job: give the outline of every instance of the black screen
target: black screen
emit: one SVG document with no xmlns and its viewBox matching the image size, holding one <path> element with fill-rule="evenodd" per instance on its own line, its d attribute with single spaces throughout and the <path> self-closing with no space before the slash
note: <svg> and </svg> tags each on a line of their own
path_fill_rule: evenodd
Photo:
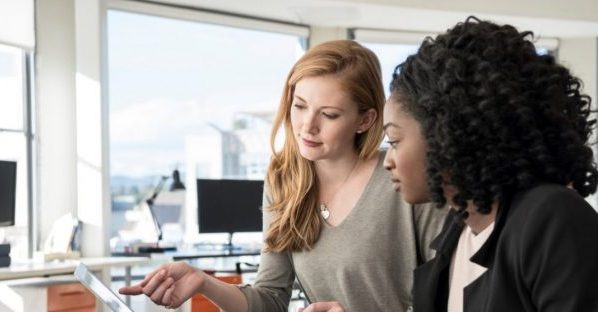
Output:
<svg viewBox="0 0 598 312">
<path fill-rule="evenodd" d="M 243 180 L 220 180 L 198 179 L 197 184 L 198 212 L 198 224 L 200 233 L 214 233 L 255 232 L 262 231 L 262 214 L 261 210 L 263 187 L 263 181 Z"/>
<path fill-rule="evenodd" d="M 16 187 L 16 162 L 8 161 L 0 161 L 0 226 L 12 226 L 15 222 L 15 201 L 16 193 L 15 195 Z"/>
</svg>

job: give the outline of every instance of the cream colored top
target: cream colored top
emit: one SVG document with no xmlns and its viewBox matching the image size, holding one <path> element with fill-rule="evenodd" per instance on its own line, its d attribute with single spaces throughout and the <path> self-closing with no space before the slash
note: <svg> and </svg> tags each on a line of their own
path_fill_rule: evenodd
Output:
<svg viewBox="0 0 598 312">
<path fill-rule="evenodd" d="M 470 261 L 470 258 L 478 251 L 488 238 L 494 229 L 494 222 L 476 236 L 468 225 L 465 227 L 460 236 L 457 247 L 452 257 L 449 275 L 449 287 L 448 312 L 463 312 L 463 306 L 464 288 L 484 273 L 488 269 Z"/>
</svg>

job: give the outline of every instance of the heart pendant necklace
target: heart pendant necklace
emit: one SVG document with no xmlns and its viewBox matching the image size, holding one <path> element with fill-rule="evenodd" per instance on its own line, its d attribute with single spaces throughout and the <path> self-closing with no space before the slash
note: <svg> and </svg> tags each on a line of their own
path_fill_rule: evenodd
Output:
<svg viewBox="0 0 598 312">
<path fill-rule="evenodd" d="M 337 189 L 333 196 L 329 202 L 329 203 L 333 201 L 340 190 L 346 183 L 348 180 L 352 175 L 356 168 L 358 163 L 359 163 L 359 158 L 357 158 L 351 170 L 344 180 Z M 321 202 L 320 205 L 320 213 L 323 219 L 326 220 L 330 217 L 330 211 L 325 202 Z"/>
</svg>

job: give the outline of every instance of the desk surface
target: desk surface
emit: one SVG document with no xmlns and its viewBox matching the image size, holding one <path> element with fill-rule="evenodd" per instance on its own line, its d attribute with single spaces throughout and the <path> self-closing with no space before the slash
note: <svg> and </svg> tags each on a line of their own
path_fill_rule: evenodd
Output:
<svg viewBox="0 0 598 312">
<path fill-rule="evenodd" d="M 32 260 L 21 262 L 16 261 L 8 267 L 4 268 L 0 268 L 0 280 L 7 280 L 36 277 L 43 277 L 53 275 L 70 274 L 74 272 L 77 265 L 81 262 L 88 266 L 92 270 L 100 270 L 106 268 L 117 266 L 122 266 L 129 267 L 133 265 L 146 264 L 150 259 L 146 257 L 105 257 L 103 258 L 83 258 L 75 260 L 71 260 L 44 262 Z"/>
<path fill-rule="evenodd" d="M 237 249 L 227 250 L 205 249 L 198 249 L 180 250 L 174 251 L 168 251 L 161 253 L 137 253 L 117 252 L 113 252 L 111 256 L 126 257 L 141 257 L 164 258 L 169 258 L 175 261 L 202 258 L 223 258 L 230 257 L 253 256 L 259 256 L 261 251 L 258 249 Z"/>
</svg>

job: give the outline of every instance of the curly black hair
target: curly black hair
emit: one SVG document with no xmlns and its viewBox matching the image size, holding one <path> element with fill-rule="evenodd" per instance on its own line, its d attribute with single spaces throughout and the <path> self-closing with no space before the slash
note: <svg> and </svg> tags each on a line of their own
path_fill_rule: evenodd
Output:
<svg viewBox="0 0 598 312">
<path fill-rule="evenodd" d="M 596 191 L 598 174 L 588 140 L 596 121 L 591 118 L 590 97 L 580 93 L 581 81 L 572 75 L 568 69 L 556 63 L 552 55 L 538 55 L 532 40 L 533 32 L 518 32 L 512 25 L 500 25 L 470 17 L 464 22 L 459 23 L 445 33 L 425 40 L 417 52 L 395 68 L 391 85 L 392 98 L 421 124 L 423 135 L 427 143 L 427 177 L 432 199 L 440 206 L 446 203 L 443 193 L 445 183 L 455 186 L 458 191 L 451 200 L 463 209 L 471 199 L 481 213 L 490 213 L 492 201 L 503 203 L 516 193 L 539 183 L 555 183 L 572 187 L 583 197 Z"/>
</svg>

